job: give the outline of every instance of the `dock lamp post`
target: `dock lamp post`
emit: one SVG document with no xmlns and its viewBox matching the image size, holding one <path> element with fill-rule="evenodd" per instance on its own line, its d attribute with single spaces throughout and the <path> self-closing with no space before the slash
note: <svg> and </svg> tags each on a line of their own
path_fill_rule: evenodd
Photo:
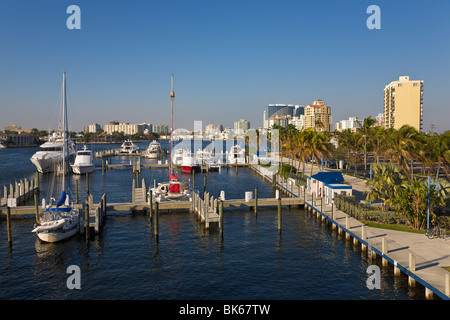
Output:
<svg viewBox="0 0 450 320">
<path fill-rule="evenodd" d="M 428 176 L 428 198 L 427 215 L 427 234 L 429 231 L 429 223 L 430 205 L 430 186 L 432 186 L 432 185 L 436 187 L 434 190 L 438 191 L 440 190 L 439 185 L 438 183 L 431 183 L 430 180 L 430 176 Z"/>
</svg>

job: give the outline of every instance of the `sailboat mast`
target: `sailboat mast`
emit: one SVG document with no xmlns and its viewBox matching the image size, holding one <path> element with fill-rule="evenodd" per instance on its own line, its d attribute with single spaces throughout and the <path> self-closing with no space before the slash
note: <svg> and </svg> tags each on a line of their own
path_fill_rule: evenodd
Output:
<svg viewBox="0 0 450 320">
<path fill-rule="evenodd" d="M 67 115 L 67 106 L 66 85 L 66 72 L 64 72 L 63 75 L 63 115 L 64 121 L 63 119 L 64 125 L 64 145 L 63 150 L 65 151 L 66 155 L 63 154 L 63 160 L 64 156 L 68 157 L 66 158 L 67 162 L 65 161 L 64 161 L 65 165 L 63 166 L 64 168 L 63 179 L 63 185 L 64 191 L 66 187 L 65 182 L 65 178 L 66 171 L 67 169 L 68 185 L 68 190 L 70 185 L 69 163 L 69 158 L 68 137 Z M 67 193 L 68 198 L 69 197 L 69 193 Z"/>
<path fill-rule="evenodd" d="M 173 75 L 172 73 L 171 80 L 171 91 L 170 95 L 171 99 L 171 116 L 170 135 L 170 149 L 169 174 L 172 174 L 172 155 L 173 141 L 172 137 L 173 131 L 173 103 L 175 96 L 175 94 L 173 88 Z"/>
</svg>

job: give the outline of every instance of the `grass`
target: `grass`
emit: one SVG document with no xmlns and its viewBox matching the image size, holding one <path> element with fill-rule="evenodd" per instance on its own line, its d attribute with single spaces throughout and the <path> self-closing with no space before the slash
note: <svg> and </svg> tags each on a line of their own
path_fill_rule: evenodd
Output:
<svg viewBox="0 0 450 320">
<path fill-rule="evenodd" d="M 371 221 L 361 221 L 361 222 L 370 227 L 399 231 L 415 233 L 421 234 L 425 234 L 427 230 L 419 230 L 413 229 L 409 226 L 408 225 L 396 224 L 387 224 L 379 223 Z M 446 230 L 445 234 L 448 235 L 450 234 L 450 230 Z"/>
<path fill-rule="evenodd" d="M 387 224 L 379 223 L 371 221 L 360 221 L 370 227 L 399 231 L 417 233 L 421 234 L 425 234 L 426 230 L 416 230 L 411 228 L 410 226 L 398 224 Z"/>
</svg>

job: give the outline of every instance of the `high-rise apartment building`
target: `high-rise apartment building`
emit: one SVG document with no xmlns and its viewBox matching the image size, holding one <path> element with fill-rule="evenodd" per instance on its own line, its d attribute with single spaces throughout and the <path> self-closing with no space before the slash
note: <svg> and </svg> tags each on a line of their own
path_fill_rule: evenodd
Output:
<svg viewBox="0 0 450 320">
<path fill-rule="evenodd" d="M 325 105 L 321 99 L 316 99 L 312 105 L 307 105 L 304 110 L 304 128 L 313 128 L 317 131 L 326 131 L 330 132 L 332 123 L 331 107 Z"/>
<path fill-rule="evenodd" d="M 420 131 L 422 130 L 423 112 L 423 80 L 409 80 L 409 76 L 400 76 L 398 81 L 394 81 L 385 87 L 384 92 L 384 126 L 386 129 L 391 128 L 398 129 L 405 125 L 409 125 Z"/>
<path fill-rule="evenodd" d="M 234 130 L 239 133 L 244 133 L 248 130 L 250 129 L 250 122 L 244 119 L 240 119 L 239 121 L 235 122 L 234 123 Z"/>
</svg>

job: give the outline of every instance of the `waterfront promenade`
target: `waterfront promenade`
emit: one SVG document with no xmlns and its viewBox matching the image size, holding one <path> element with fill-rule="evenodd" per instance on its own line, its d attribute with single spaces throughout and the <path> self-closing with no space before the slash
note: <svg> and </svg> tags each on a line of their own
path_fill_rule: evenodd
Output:
<svg viewBox="0 0 450 320">
<path fill-rule="evenodd" d="M 417 282 L 425 287 L 425 294 L 427 298 L 432 298 L 433 294 L 443 299 L 450 300 L 450 273 L 441 267 L 450 267 L 450 238 L 430 239 L 423 234 L 368 227 L 345 213 L 321 202 L 320 198 L 313 199 L 311 194 L 306 193 L 305 210 L 312 207 L 312 211 L 323 221 L 327 221 L 340 233 L 345 231 L 348 237 L 357 238 L 363 249 L 371 250 L 380 257 L 394 266 L 394 273 L 401 271 L 408 276 L 409 282 L 413 288 Z M 345 181 L 351 185 L 357 200 L 365 199 L 364 193 L 368 191 L 365 180 L 343 174 Z M 289 188 L 288 183 L 278 182 L 298 197 L 298 188 Z M 306 174 L 311 175 L 311 164 L 306 164 Z M 315 165 L 312 169 L 312 174 L 318 173 L 321 169 Z M 340 171 L 335 169 L 324 168 L 323 171 Z M 289 163 L 288 159 L 284 158 L 282 163 Z"/>
</svg>

